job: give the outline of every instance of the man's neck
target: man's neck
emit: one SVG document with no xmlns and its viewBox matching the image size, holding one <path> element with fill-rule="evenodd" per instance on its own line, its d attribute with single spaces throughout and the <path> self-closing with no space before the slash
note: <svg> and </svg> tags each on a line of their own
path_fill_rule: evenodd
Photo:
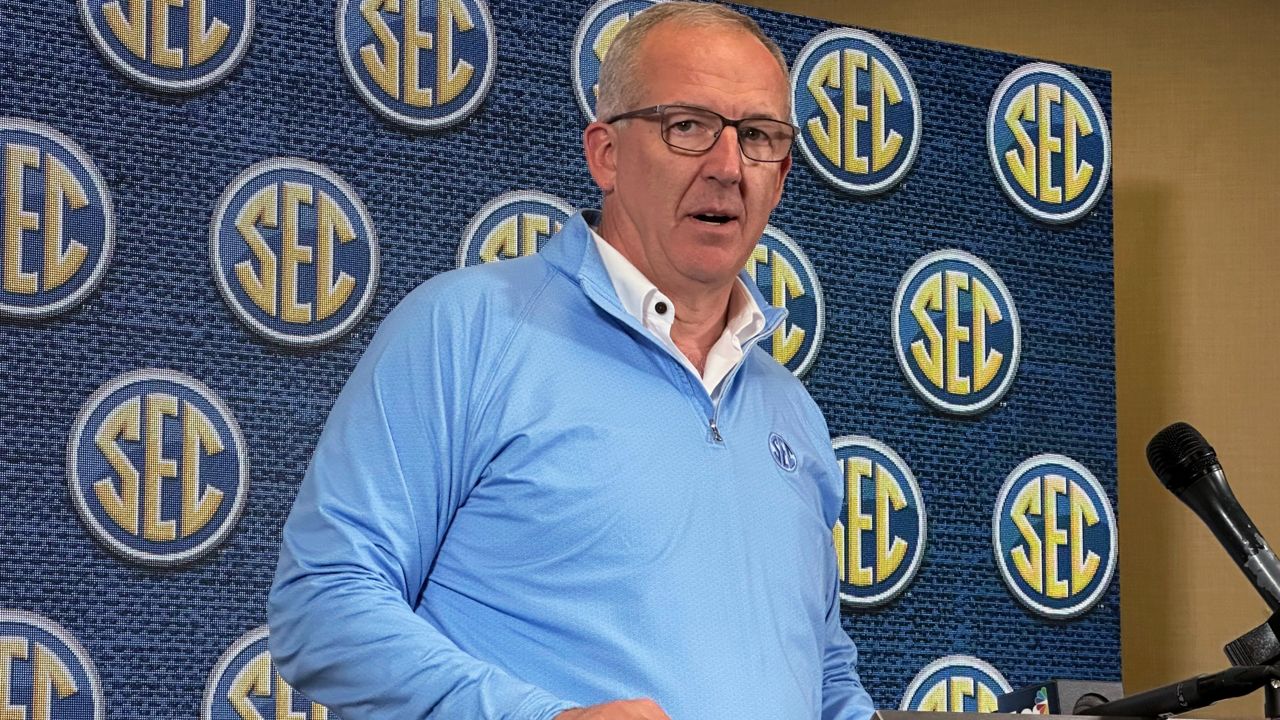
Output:
<svg viewBox="0 0 1280 720">
<path fill-rule="evenodd" d="M 718 299 L 711 297 L 700 298 L 701 302 L 692 301 L 668 294 L 675 306 L 676 316 L 671 328 L 671 339 L 700 373 L 704 373 L 707 355 L 722 335 L 727 323 L 732 286 L 723 290 Z"/>
</svg>

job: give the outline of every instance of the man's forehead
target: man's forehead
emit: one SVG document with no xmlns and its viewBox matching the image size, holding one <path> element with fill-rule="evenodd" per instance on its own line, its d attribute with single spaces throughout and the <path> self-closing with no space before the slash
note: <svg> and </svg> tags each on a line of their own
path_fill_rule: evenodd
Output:
<svg viewBox="0 0 1280 720">
<path fill-rule="evenodd" d="M 752 114 L 790 113 L 790 82 L 770 50 L 756 37 L 741 27 L 726 24 L 698 25 L 669 21 L 654 27 L 639 48 L 636 70 L 642 84 L 650 94 L 661 89 L 663 97 L 649 97 L 653 102 L 667 104 L 706 105 L 702 90 L 715 94 L 727 93 L 738 96 L 751 105 Z"/>
</svg>

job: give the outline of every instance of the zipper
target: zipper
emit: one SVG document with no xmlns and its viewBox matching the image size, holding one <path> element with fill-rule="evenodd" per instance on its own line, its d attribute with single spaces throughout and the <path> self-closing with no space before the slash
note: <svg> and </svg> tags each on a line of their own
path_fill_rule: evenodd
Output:
<svg viewBox="0 0 1280 720">
<path fill-rule="evenodd" d="M 709 420 L 709 426 L 712 440 L 717 443 L 723 443 L 723 439 L 718 427 L 714 414 Z"/>
</svg>

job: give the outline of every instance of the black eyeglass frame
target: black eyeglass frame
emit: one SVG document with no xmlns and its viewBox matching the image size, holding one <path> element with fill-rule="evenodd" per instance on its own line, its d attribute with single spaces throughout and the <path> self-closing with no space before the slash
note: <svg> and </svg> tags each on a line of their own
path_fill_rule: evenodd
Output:
<svg viewBox="0 0 1280 720">
<path fill-rule="evenodd" d="M 728 118 L 710 109 L 698 106 L 675 104 L 662 104 L 620 113 L 602 121 L 608 125 L 625 119 L 657 117 L 660 121 L 665 111 L 673 109 L 684 109 L 706 113 L 721 120 L 721 127 L 715 134 L 711 144 L 701 150 L 695 150 L 672 143 L 667 137 L 666 127 L 660 123 L 660 137 L 669 146 L 682 151 L 699 154 L 709 152 L 718 141 L 725 127 L 732 127 L 739 131 L 740 124 L 752 121 L 767 121 L 791 128 L 792 134 L 789 139 L 787 151 L 780 158 L 769 160 L 756 158 L 751 155 L 744 144 L 741 132 L 737 133 L 739 147 L 744 156 L 754 161 L 772 163 L 782 162 L 789 157 L 794 146 L 795 139 L 800 129 L 791 123 L 773 118 L 758 116 L 752 116 L 736 119 Z"/>
</svg>

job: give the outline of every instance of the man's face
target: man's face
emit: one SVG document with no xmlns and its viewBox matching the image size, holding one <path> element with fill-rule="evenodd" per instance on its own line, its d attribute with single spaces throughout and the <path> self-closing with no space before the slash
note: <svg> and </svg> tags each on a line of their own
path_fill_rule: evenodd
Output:
<svg viewBox="0 0 1280 720">
<path fill-rule="evenodd" d="M 730 284 L 758 242 L 773 208 L 778 204 L 791 160 L 760 162 L 743 157 L 735 128 L 726 127 L 713 147 L 705 153 L 692 153 L 670 147 L 662 140 L 657 117 L 633 119 L 587 129 L 587 152 L 593 175 L 605 192 L 603 235 L 666 294 L 691 296 L 709 290 L 722 290 Z M 728 118 L 763 117 L 789 121 L 789 81 L 773 57 L 759 41 L 743 31 L 721 28 L 692 28 L 669 22 L 652 29 L 639 50 L 643 92 L 639 102 L 625 111 L 656 105 L 689 105 L 710 109 Z"/>
</svg>

